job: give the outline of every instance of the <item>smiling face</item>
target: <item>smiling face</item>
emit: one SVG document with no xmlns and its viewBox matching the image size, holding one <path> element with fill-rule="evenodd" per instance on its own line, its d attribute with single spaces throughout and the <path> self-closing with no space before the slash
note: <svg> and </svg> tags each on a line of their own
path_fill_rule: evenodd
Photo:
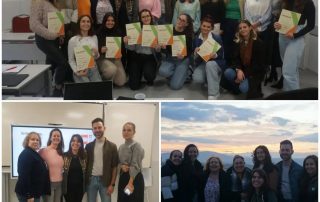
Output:
<svg viewBox="0 0 320 202">
<path fill-rule="evenodd" d="M 209 168 L 210 172 L 219 172 L 221 168 L 220 163 L 218 159 L 213 157 L 213 159 L 212 157 L 209 161 Z"/>
<path fill-rule="evenodd" d="M 203 35 L 207 35 L 211 32 L 213 28 L 211 23 L 204 21 L 201 23 L 201 28 L 200 26 L 201 32 Z"/>
<path fill-rule="evenodd" d="M 173 164 L 177 166 L 181 164 L 182 160 L 182 153 L 179 151 L 174 151 L 171 156 L 170 160 L 171 160 Z"/>
<path fill-rule="evenodd" d="M 248 24 L 244 23 L 240 23 L 239 26 L 239 33 L 241 37 L 245 38 L 249 37 L 250 33 L 251 29 L 252 31 L 252 26 L 251 28 Z"/>
<path fill-rule="evenodd" d="M 77 138 L 79 137 L 73 137 L 71 141 L 71 147 L 72 151 L 77 153 L 78 152 L 80 147 L 82 146 L 81 143 L 81 141 Z"/>
<path fill-rule="evenodd" d="M 198 151 L 196 147 L 190 147 L 188 151 L 188 155 L 191 161 L 195 161 L 196 160 L 198 155 Z"/>
<path fill-rule="evenodd" d="M 35 134 L 31 134 L 33 135 L 30 135 L 28 142 L 27 146 L 28 144 L 28 148 L 29 147 L 34 150 L 35 150 L 39 149 L 39 145 L 40 141 L 39 136 Z"/>
<path fill-rule="evenodd" d="M 280 147 L 280 152 L 279 150 L 280 156 L 284 161 L 286 161 L 290 160 L 293 153 L 293 149 L 291 145 L 289 144 L 281 144 Z"/>
<path fill-rule="evenodd" d="M 260 176 L 260 174 L 258 172 L 254 172 L 252 176 L 252 185 L 255 189 L 259 190 L 263 185 L 264 184 L 264 180 L 262 176 Z"/>
<path fill-rule="evenodd" d="M 135 133 L 135 131 L 133 125 L 127 123 L 127 124 L 124 125 L 122 131 L 123 138 L 126 140 L 132 140 Z"/>
<path fill-rule="evenodd" d="M 114 17 L 113 16 L 109 16 L 106 21 L 105 24 L 106 28 L 111 29 L 114 27 L 115 23 Z"/>
<path fill-rule="evenodd" d="M 92 127 L 93 133 L 96 138 L 96 139 L 100 140 L 99 139 L 103 138 L 104 134 L 105 128 L 102 122 L 96 122 L 92 124 Z"/>
<path fill-rule="evenodd" d="M 145 11 L 141 13 L 141 21 L 143 25 L 150 25 L 151 23 L 152 18 L 151 14 L 147 11 Z"/>
<path fill-rule="evenodd" d="M 317 172 L 317 167 L 316 163 L 312 158 L 308 158 L 305 162 L 305 170 L 309 175 L 310 176 L 314 176 Z"/>
<path fill-rule="evenodd" d="M 179 28 L 184 28 L 188 26 L 187 16 L 182 14 L 182 15 L 179 16 L 177 20 L 176 26 L 181 27 Z"/>
<path fill-rule="evenodd" d="M 244 160 L 241 158 L 236 158 L 233 163 L 234 169 L 236 172 L 237 173 L 243 173 L 244 171 L 245 165 L 244 167 L 245 163 Z"/>
<path fill-rule="evenodd" d="M 256 156 L 258 161 L 260 162 L 264 162 L 265 158 L 266 158 L 266 154 L 264 150 L 262 148 L 258 148 L 256 151 Z"/>
<path fill-rule="evenodd" d="M 53 131 L 51 137 L 50 136 L 51 144 L 56 145 L 58 145 L 61 141 L 61 133 L 58 131 Z"/>
<path fill-rule="evenodd" d="M 80 23 L 80 30 L 83 31 L 89 31 L 91 27 L 91 22 L 89 17 L 87 16 L 85 16 L 81 18 Z"/>
</svg>

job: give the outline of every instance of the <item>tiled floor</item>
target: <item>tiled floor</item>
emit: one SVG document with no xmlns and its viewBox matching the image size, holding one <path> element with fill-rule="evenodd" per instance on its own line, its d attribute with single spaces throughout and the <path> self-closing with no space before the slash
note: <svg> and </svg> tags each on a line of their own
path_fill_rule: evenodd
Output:
<svg viewBox="0 0 320 202">
<path fill-rule="evenodd" d="M 114 88 L 113 96 L 116 98 L 120 96 L 129 97 L 134 98 L 136 94 L 141 93 L 145 94 L 146 99 L 156 99 L 160 100 L 164 99 L 168 100 L 174 99 L 197 100 L 207 100 L 207 89 L 202 86 L 202 85 L 194 83 L 186 83 L 181 90 L 171 90 L 168 85 L 166 79 L 159 77 L 158 76 L 153 86 L 144 86 L 141 90 L 133 91 L 127 86 L 119 88 L 117 87 Z M 300 70 L 300 82 L 301 88 L 314 87 L 318 87 L 318 74 L 309 70 Z M 222 92 L 218 100 L 238 100 L 245 99 L 245 95 L 234 95 L 228 92 Z M 261 88 L 265 97 L 277 92 L 281 92 L 281 90 L 275 89 L 270 87 L 270 82 L 268 85 Z"/>
</svg>

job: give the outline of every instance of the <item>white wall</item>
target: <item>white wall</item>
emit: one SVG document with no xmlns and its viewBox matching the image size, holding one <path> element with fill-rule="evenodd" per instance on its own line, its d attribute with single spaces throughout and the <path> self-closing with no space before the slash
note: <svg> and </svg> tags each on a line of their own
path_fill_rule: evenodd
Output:
<svg viewBox="0 0 320 202">
<path fill-rule="evenodd" d="M 11 22 L 13 17 L 22 14 L 30 14 L 30 10 L 31 0 L 2 0 L 2 30 L 7 31 L 9 28 L 11 31 Z"/>
</svg>

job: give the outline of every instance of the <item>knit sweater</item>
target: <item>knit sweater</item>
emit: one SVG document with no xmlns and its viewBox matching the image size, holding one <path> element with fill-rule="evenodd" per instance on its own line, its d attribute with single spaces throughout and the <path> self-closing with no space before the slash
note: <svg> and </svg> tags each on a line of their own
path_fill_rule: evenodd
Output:
<svg viewBox="0 0 320 202">
<path fill-rule="evenodd" d="M 45 0 L 33 0 L 31 4 L 30 20 L 29 25 L 30 23 L 30 29 L 36 34 L 48 40 L 53 40 L 57 38 L 58 37 L 58 33 L 54 33 L 49 31 L 48 28 L 48 12 L 55 12 L 59 10 L 52 4 L 49 1 Z"/>
<path fill-rule="evenodd" d="M 40 155 L 44 160 L 48 166 L 49 170 L 50 181 L 53 182 L 60 182 L 62 181 L 63 165 L 64 164 L 62 156 L 59 155 L 56 149 L 53 149 L 49 147 L 42 149 L 39 152 Z"/>
<path fill-rule="evenodd" d="M 147 10 L 151 11 L 152 16 L 157 17 L 155 18 L 160 18 L 161 14 L 161 5 L 160 0 L 139 0 L 139 12 L 143 9 L 149 9 Z"/>
</svg>

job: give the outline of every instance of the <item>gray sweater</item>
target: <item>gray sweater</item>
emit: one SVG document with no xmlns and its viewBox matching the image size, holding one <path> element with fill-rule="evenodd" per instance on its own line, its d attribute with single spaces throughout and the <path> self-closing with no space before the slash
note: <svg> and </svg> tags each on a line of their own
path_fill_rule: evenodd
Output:
<svg viewBox="0 0 320 202">
<path fill-rule="evenodd" d="M 129 141 L 125 141 L 125 143 L 121 145 L 120 145 L 118 153 L 119 153 L 119 157 L 120 165 L 125 165 L 123 164 L 129 165 L 129 173 L 131 177 L 135 178 L 135 177 L 142 169 L 142 161 L 144 157 L 144 150 L 140 144 L 140 143 L 133 141 L 135 140 L 131 140 Z"/>
</svg>

